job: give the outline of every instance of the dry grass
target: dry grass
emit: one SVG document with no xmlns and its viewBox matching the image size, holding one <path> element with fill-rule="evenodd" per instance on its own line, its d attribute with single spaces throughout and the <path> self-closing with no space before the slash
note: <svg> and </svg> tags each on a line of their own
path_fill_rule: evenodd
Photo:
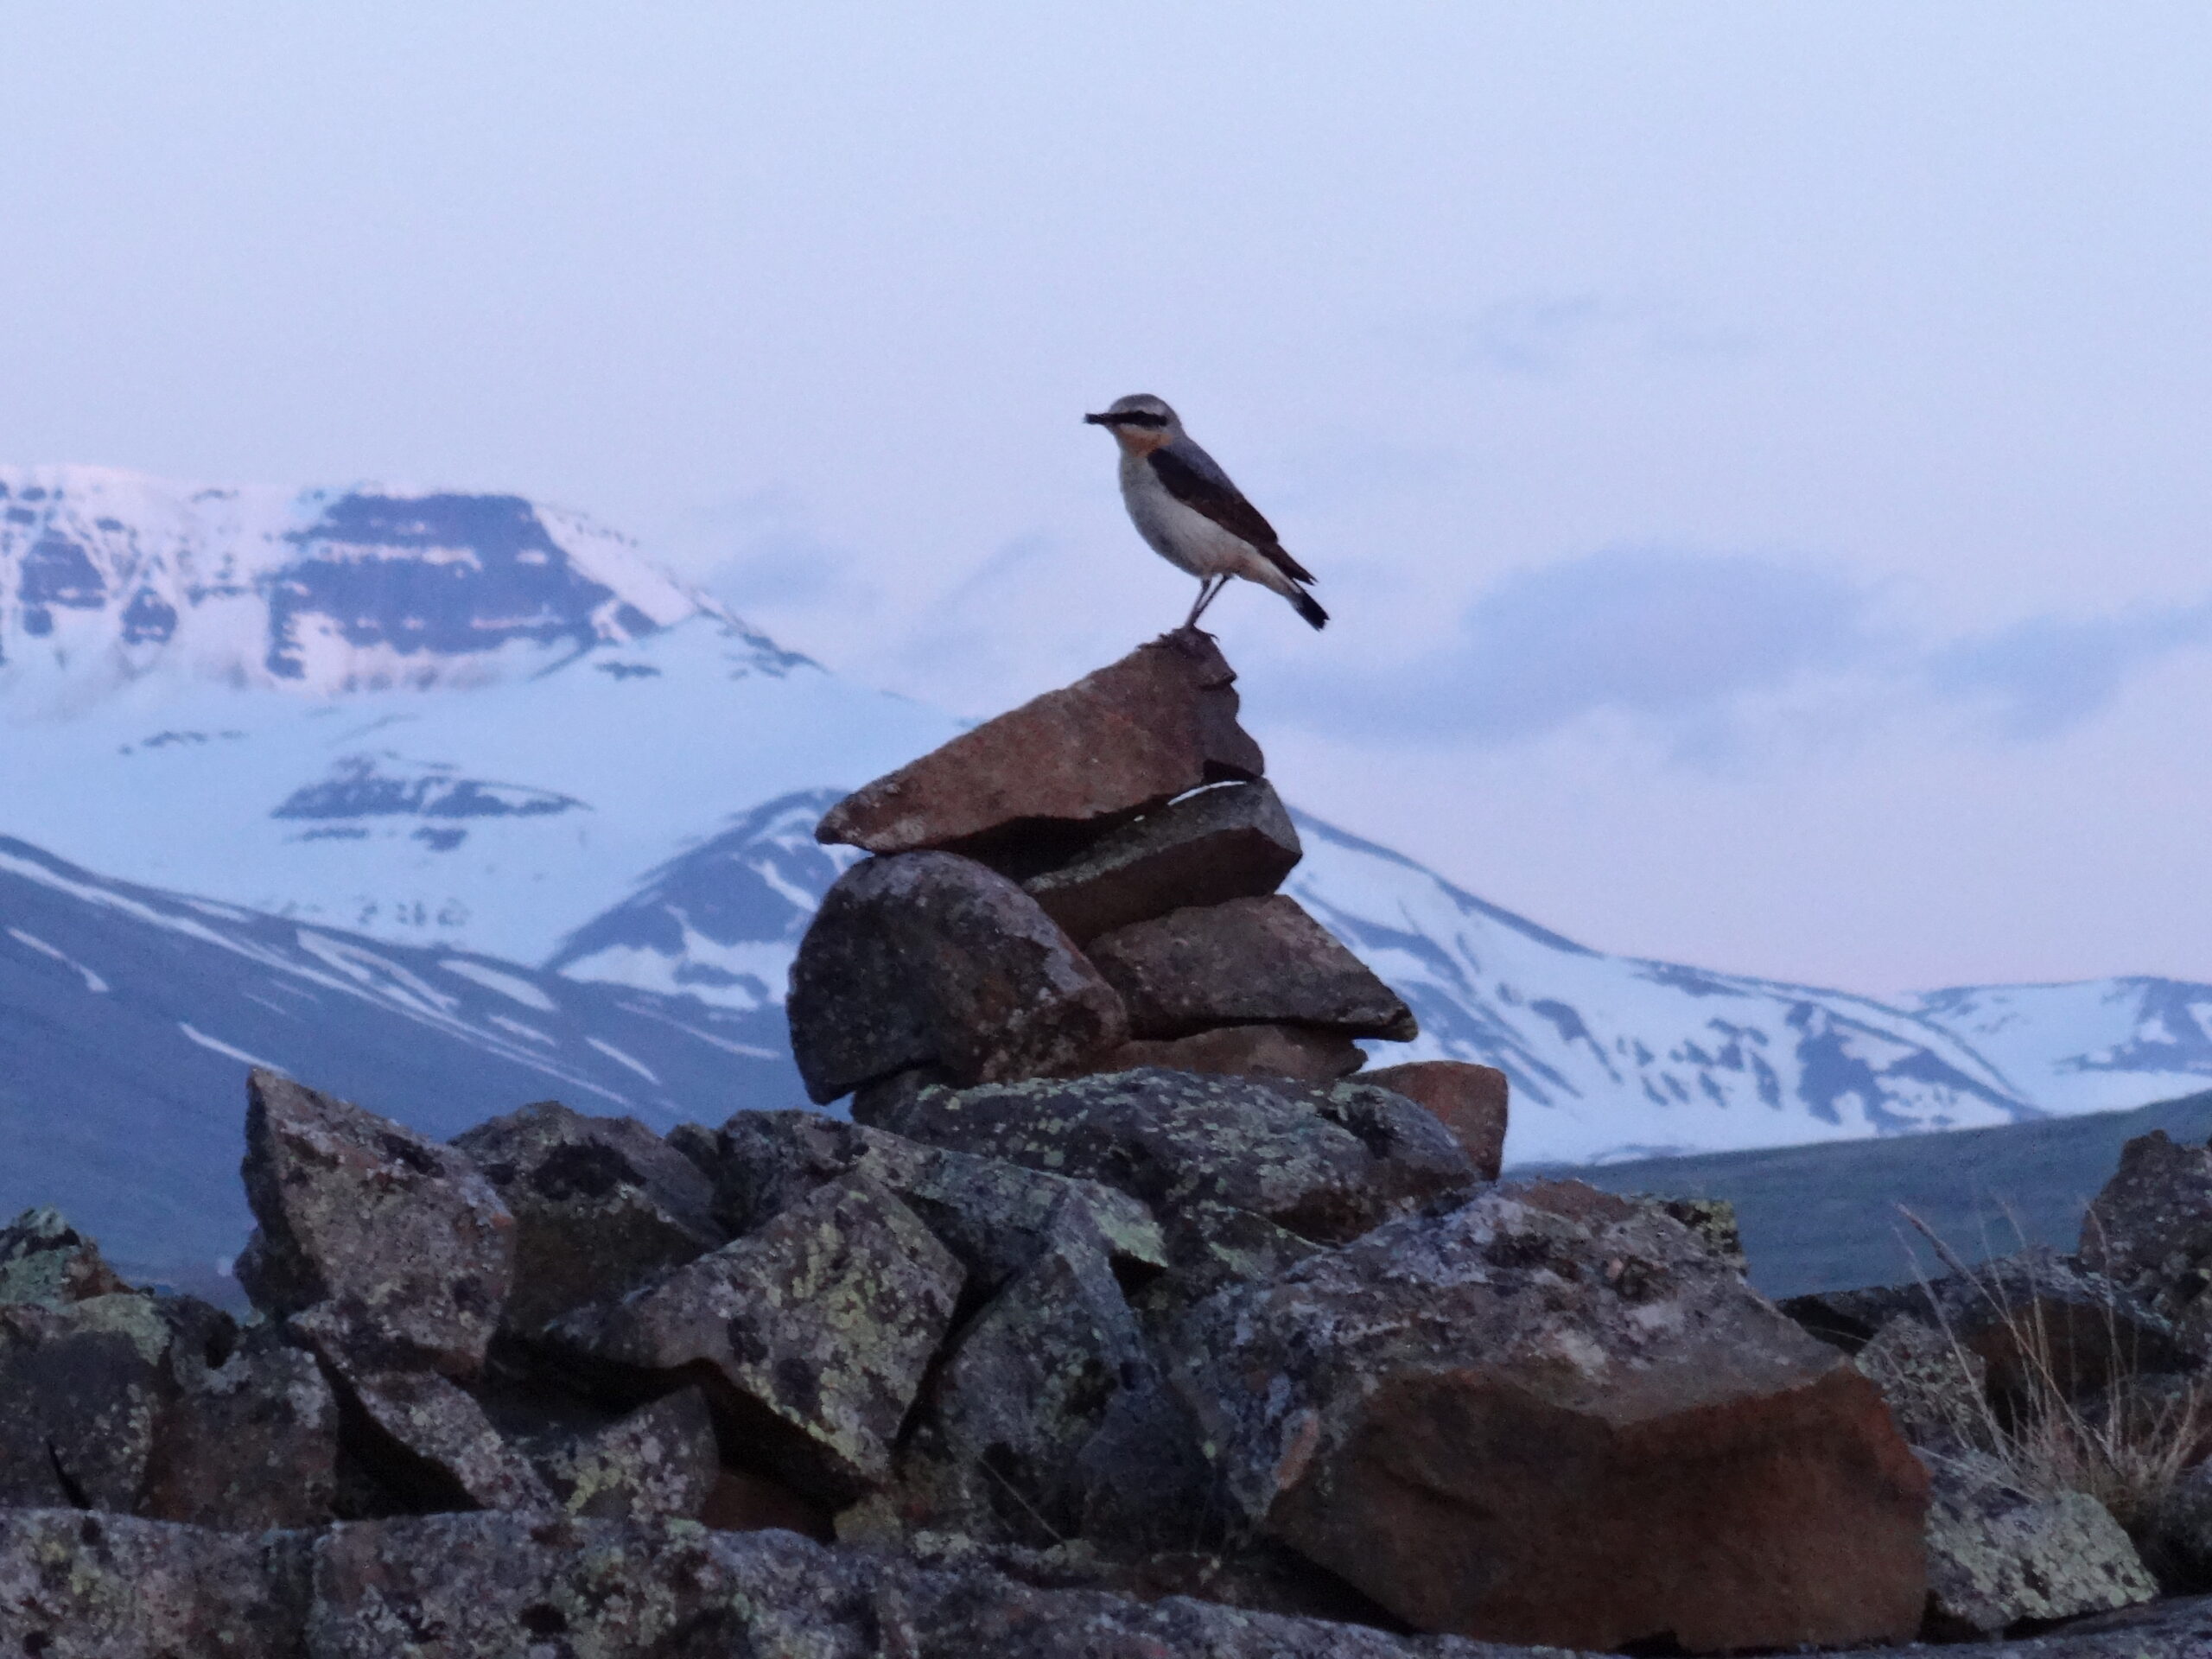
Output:
<svg viewBox="0 0 2212 1659">
<path fill-rule="evenodd" d="M 1946 1424 L 1961 1444 L 1996 1458 L 2018 1491 L 2038 1499 L 2078 1491 L 2097 1499 L 2139 1543 L 2147 1541 L 2165 1497 L 2179 1478 L 2212 1446 L 2212 1388 L 2203 1380 L 2145 1371 L 2114 1308 L 2107 1306 L 2094 1367 L 2085 1368 L 2078 1334 L 2056 1327 L 2048 1306 L 2040 1298 L 2019 1303 L 1999 1272 L 1970 1269 L 1916 1215 L 1901 1211 L 1948 1268 L 1984 1300 L 2000 1333 L 2005 1385 L 2000 1389 L 1961 1387 L 1945 1407 Z M 1978 1374 L 1990 1354 L 1970 1353 L 1915 1258 L 1916 1274 L 1937 1316 L 1961 1378 Z"/>
</svg>

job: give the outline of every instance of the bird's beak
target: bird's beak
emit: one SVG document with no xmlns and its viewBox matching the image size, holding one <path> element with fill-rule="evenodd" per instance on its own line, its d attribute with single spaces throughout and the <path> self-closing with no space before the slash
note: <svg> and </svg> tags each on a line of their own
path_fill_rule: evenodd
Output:
<svg viewBox="0 0 2212 1659">
<path fill-rule="evenodd" d="M 1083 417 L 1086 423 L 1096 424 L 1111 428 L 1116 424 L 1117 417 L 1109 413 L 1088 413 Z"/>
</svg>

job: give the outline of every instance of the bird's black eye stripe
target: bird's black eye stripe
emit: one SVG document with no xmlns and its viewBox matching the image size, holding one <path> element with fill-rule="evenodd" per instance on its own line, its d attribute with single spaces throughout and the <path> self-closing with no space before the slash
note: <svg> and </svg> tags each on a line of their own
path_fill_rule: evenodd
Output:
<svg viewBox="0 0 2212 1659">
<path fill-rule="evenodd" d="M 1162 415 L 1137 411 L 1121 413 L 1114 417 L 1116 423 L 1133 425 L 1154 429 L 1164 428 L 1167 423 L 1167 418 Z"/>
</svg>

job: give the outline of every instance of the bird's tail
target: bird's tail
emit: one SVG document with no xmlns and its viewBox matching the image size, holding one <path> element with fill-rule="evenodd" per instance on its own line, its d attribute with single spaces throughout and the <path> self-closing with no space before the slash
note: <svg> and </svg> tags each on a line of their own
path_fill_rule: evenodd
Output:
<svg viewBox="0 0 2212 1659">
<path fill-rule="evenodd" d="M 1299 588 L 1291 596 L 1291 601 L 1300 617 L 1317 631 L 1325 627 L 1330 619 L 1327 612 L 1304 588 Z"/>
</svg>

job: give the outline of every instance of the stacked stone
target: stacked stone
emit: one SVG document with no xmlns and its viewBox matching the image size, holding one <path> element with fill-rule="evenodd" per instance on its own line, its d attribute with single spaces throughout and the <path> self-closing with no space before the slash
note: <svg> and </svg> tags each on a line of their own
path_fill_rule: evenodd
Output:
<svg viewBox="0 0 2212 1659">
<path fill-rule="evenodd" d="M 922 1083 L 959 1086 L 1154 1067 L 1321 1083 L 1351 1075 L 1366 1059 L 1355 1039 L 1411 1040 L 1418 1033 L 1414 1012 L 1280 886 L 1303 855 L 1294 825 L 1265 776 L 1261 749 L 1240 725 L 1233 671 L 1206 635 L 1166 635 L 1095 674 L 990 721 L 844 799 L 823 817 L 817 838 L 869 853 L 832 887 L 797 956 L 789 1005 L 795 1057 L 813 1099 L 825 1104 L 855 1094 L 854 1116 L 868 1122 Z M 1505 1126 L 1505 1077 L 1492 1068 L 1432 1061 L 1368 1074 L 1441 1116 L 1485 1173 L 1495 1176 Z"/>
</svg>

